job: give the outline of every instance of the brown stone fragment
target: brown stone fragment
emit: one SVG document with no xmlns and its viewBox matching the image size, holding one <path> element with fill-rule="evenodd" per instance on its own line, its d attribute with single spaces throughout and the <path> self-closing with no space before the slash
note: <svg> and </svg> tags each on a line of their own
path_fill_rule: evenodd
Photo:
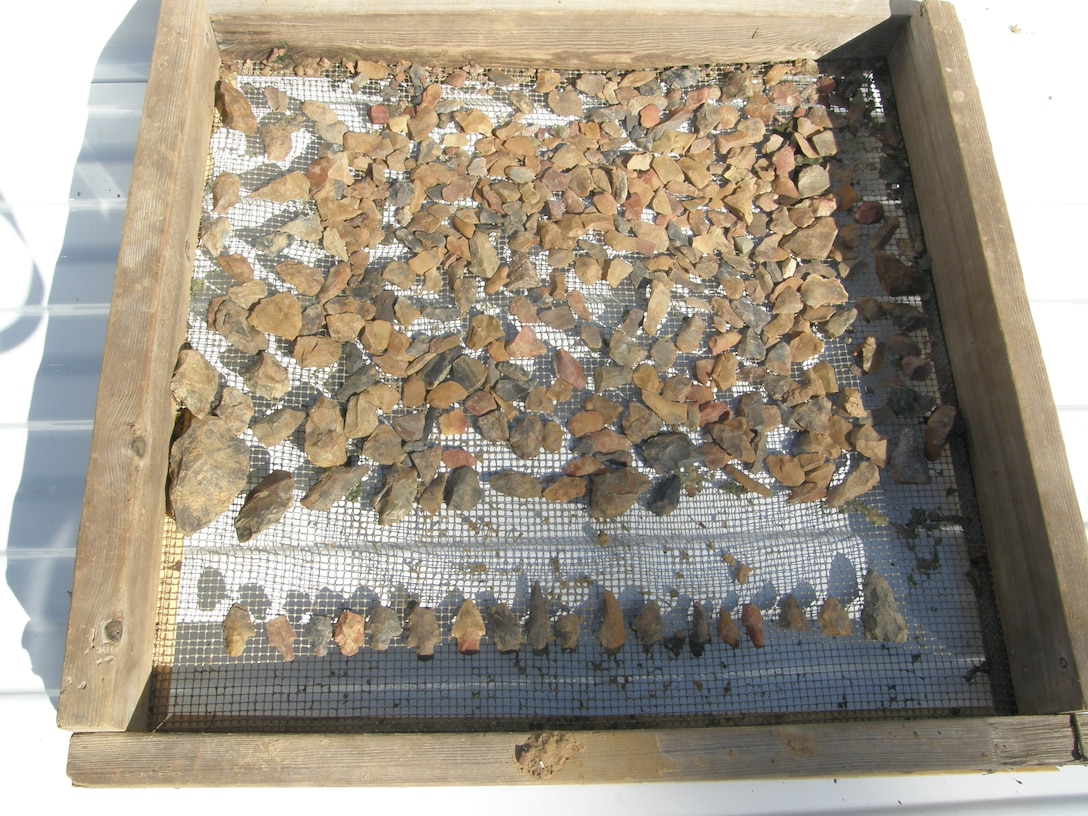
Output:
<svg viewBox="0 0 1088 816">
<path fill-rule="evenodd" d="M 249 313 L 249 323 L 259 331 L 289 340 L 293 340 L 297 337 L 302 324 L 302 311 L 298 300 L 289 292 L 280 292 L 258 302 Z"/>
<path fill-rule="evenodd" d="M 219 375 L 215 368 L 195 349 L 182 349 L 179 353 L 170 385 L 172 394 L 176 402 L 186 407 L 195 417 L 203 417 L 209 413 L 219 385 Z"/>
<path fill-rule="evenodd" d="M 851 634 L 852 625 L 849 616 L 835 597 L 828 597 L 823 604 L 818 615 L 818 622 L 821 633 L 826 636 L 846 637 Z"/>
<path fill-rule="evenodd" d="M 216 260 L 219 265 L 231 278 L 240 283 L 244 283 L 253 280 L 253 270 L 252 266 L 246 257 L 240 254 L 234 254 L 230 255 L 220 255 Z"/>
<path fill-rule="evenodd" d="M 247 495 L 234 523 L 238 541 L 244 543 L 250 540 L 264 530 L 278 523 L 293 503 L 295 480 L 289 471 L 277 470 L 270 473 L 255 486 Z"/>
<path fill-rule="evenodd" d="M 310 189 L 310 181 L 302 171 L 295 171 L 275 179 L 249 194 L 249 199 L 267 200 L 276 203 L 284 204 L 293 201 L 303 201 L 309 199 Z"/>
<path fill-rule="evenodd" d="M 418 485 L 415 469 L 402 465 L 394 465 L 387 470 L 380 490 L 373 498 L 373 504 L 378 513 L 378 523 L 383 526 L 396 524 L 411 514 L 414 508 Z"/>
<path fill-rule="evenodd" d="M 937 461 L 954 427 L 956 415 L 956 410 L 954 406 L 943 403 L 936 408 L 926 423 L 924 438 L 924 456 L 929 461 Z"/>
<path fill-rule="evenodd" d="M 880 467 L 886 466 L 888 459 L 888 440 L 879 434 L 872 425 L 861 425 L 850 434 L 850 440 L 856 451 Z"/>
<path fill-rule="evenodd" d="M 403 628 L 399 617 L 394 610 L 379 603 L 371 612 L 367 626 L 370 642 L 370 648 L 375 651 L 383 651 L 387 650 L 391 640 L 401 634 Z"/>
<path fill-rule="evenodd" d="M 526 632 L 529 645 L 535 654 L 542 654 L 547 651 L 549 643 L 554 639 L 551 630 L 546 600 L 540 587 L 539 581 L 535 581 L 530 595 L 529 614 L 526 623 Z"/>
<path fill-rule="evenodd" d="M 313 655 L 320 658 L 326 656 L 332 643 L 333 625 L 331 618 L 321 615 L 312 615 L 306 625 L 304 631 L 304 636 L 310 641 Z"/>
<path fill-rule="evenodd" d="M 242 434 L 248 426 L 254 411 L 253 404 L 251 398 L 243 392 L 235 388 L 229 386 L 224 388 L 213 414 L 224 420 L 229 428 L 236 436 Z"/>
<path fill-rule="evenodd" d="M 483 492 L 480 485 L 478 473 L 472 468 L 467 466 L 453 468 L 449 473 L 445 487 L 444 498 L 447 506 L 450 510 L 459 511 L 465 511 L 473 509 L 482 500 Z"/>
<path fill-rule="evenodd" d="M 814 274 L 810 274 L 806 277 L 799 290 L 802 302 L 807 306 L 814 307 L 829 305 L 835 305 L 844 303 L 849 299 L 849 295 L 841 283 L 836 279 Z"/>
<path fill-rule="evenodd" d="M 213 213 L 224 214 L 239 201 L 239 195 L 241 183 L 240 177 L 236 173 L 225 172 L 219 174 L 213 182 L 211 188 L 213 200 Z"/>
<path fill-rule="evenodd" d="M 299 117 L 284 117 L 274 121 L 267 121 L 259 126 L 259 133 L 268 161 L 280 163 L 286 162 L 293 148 L 292 134 L 301 129 L 303 122 Z M 274 90 L 270 85 L 265 90 Z"/>
<path fill-rule="evenodd" d="M 502 410 L 494 410 L 477 417 L 477 429 L 483 438 L 491 442 L 499 442 L 508 441 L 510 437 L 510 430 L 508 421 Z"/>
<path fill-rule="evenodd" d="M 492 475 L 489 480 L 490 487 L 495 491 L 503 495 L 524 499 L 541 497 L 542 489 L 540 481 L 526 473 L 511 471 L 504 471 Z"/>
<path fill-rule="evenodd" d="M 567 502 L 585 495 L 587 488 L 586 479 L 572 476 L 562 476 L 543 490 L 543 497 L 550 502 Z"/>
<path fill-rule="evenodd" d="M 365 643 L 365 617 L 345 608 L 338 617 L 334 626 L 333 639 L 343 656 L 348 657 L 355 656 Z"/>
<path fill-rule="evenodd" d="M 559 616 L 555 623 L 555 636 L 562 651 L 576 651 L 580 633 L 581 617 L 572 613 L 568 613 Z"/>
<path fill-rule="evenodd" d="M 171 448 L 168 476 L 168 493 L 172 514 L 182 536 L 189 536 L 206 526 L 228 509 L 232 501 L 246 484 L 249 472 L 249 446 L 234 435 L 225 422 L 217 417 L 195 418 L 185 433 L 176 440 Z"/>
<path fill-rule="evenodd" d="M 541 420 L 535 415 L 527 415 L 515 426 L 509 431 L 509 444 L 514 453 L 521 459 L 533 459 L 539 455 L 543 445 L 543 426 Z"/>
<path fill-rule="evenodd" d="M 457 436 L 462 435 L 468 431 L 468 422 L 467 417 L 463 411 L 457 410 L 453 410 L 440 416 L 438 421 L 440 434 L 443 436 Z"/>
<path fill-rule="evenodd" d="M 360 465 L 354 467 L 340 466 L 327 469 L 300 501 L 301 505 L 310 511 L 319 512 L 326 512 L 358 485 L 371 469 L 369 465 Z"/>
<path fill-rule="evenodd" d="M 842 481 L 828 492 L 827 501 L 827 507 L 834 509 L 839 508 L 871 490 L 880 480 L 878 468 L 872 461 L 863 461 Z"/>
<path fill-rule="evenodd" d="M 363 455 L 382 465 L 393 465 L 403 461 L 405 455 L 402 439 L 390 425 L 380 424 L 368 438 L 361 451 Z"/>
<path fill-rule="evenodd" d="M 544 423 L 542 438 L 542 446 L 544 451 L 550 453 L 555 453 L 562 449 L 564 438 L 562 427 L 555 421 L 550 420 Z"/>
<path fill-rule="evenodd" d="M 742 606 L 741 621 L 741 625 L 745 627 L 746 632 L 754 647 L 758 649 L 764 647 L 763 617 L 759 608 L 755 604 L 747 603 Z"/>
<path fill-rule="evenodd" d="M 893 592 L 886 580 L 874 570 L 868 570 L 863 585 L 864 604 L 861 617 L 866 639 L 892 643 L 906 643 L 909 632 L 905 619 L 899 611 Z"/>
<path fill-rule="evenodd" d="M 663 426 L 661 418 L 647 407 L 632 401 L 624 412 L 622 419 L 622 428 L 625 434 L 632 443 L 637 444 L 659 433 Z"/>
<path fill-rule="evenodd" d="M 433 658 L 435 646 L 441 642 L 441 635 L 438 624 L 436 614 L 433 608 L 417 606 L 409 615 L 405 630 L 407 648 L 416 650 L 417 658 L 421 660 L 428 660 Z"/>
<path fill-rule="evenodd" d="M 659 605 L 656 600 L 651 599 L 644 604 L 633 623 L 632 628 L 635 632 L 645 652 L 649 652 L 653 645 L 661 641 L 664 634 L 664 626 Z"/>
<path fill-rule="evenodd" d="M 231 287 L 228 291 L 227 296 L 233 301 L 243 308 L 247 309 L 253 306 L 260 300 L 268 295 L 268 288 L 264 281 L 258 280 L 253 280 Z"/>
<path fill-rule="evenodd" d="M 766 458 L 767 469 L 775 479 L 785 486 L 794 487 L 798 486 L 805 481 L 805 474 L 795 457 L 784 455 L 771 455 Z"/>
<path fill-rule="evenodd" d="M 363 438 L 369 437 L 377 428 L 379 424 L 378 412 L 376 406 L 366 400 L 365 395 L 359 394 L 349 398 L 345 411 L 344 424 L 344 434 L 348 439 Z"/>
<path fill-rule="evenodd" d="M 787 236 L 780 242 L 780 246 L 802 260 L 822 260 L 828 257 L 838 231 L 833 218 L 829 217 L 816 218 L 811 225 L 798 230 Z"/>
<path fill-rule="evenodd" d="M 498 271 L 499 263 L 497 252 L 486 232 L 477 230 L 469 240 L 470 263 L 469 268 L 472 273 L 483 279 L 489 279 Z"/>
<path fill-rule="evenodd" d="M 334 467 L 344 464 L 347 457 L 346 450 L 347 440 L 339 404 L 333 400 L 321 395 L 309 410 L 305 430 L 305 451 L 312 464 L 319 467 Z"/>
<path fill-rule="evenodd" d="M 257 135 L 257 120 L 249 103 L 244 94 L 237 88 L 224 80 L 220 80 L 216 86 L 216 95 L 215 104 L 225 125 L 249 136 Z"/>
<path fill-rule="evenodd" d="M 467 396 L 466 390 L 455 381 L 447 380 L 434 387 L 427 395 L 426 400 L 427 404 L 436 409 L 447 409 L 460 402 Z"/>
<path fill-rule="evenodd" d="M 860 204 L 855 214 L 855 217 L 859 224 L 868 225 L 881 221 L 884 217 L 884 209 L 881 203 L 876 201 L 867 201 Z"/>
<path fill-rule="evenodd" d="M 923 294 L 925 290 L 925 277 L 921 271 L 916 268 L 905 264 L 895 256 L 884 252 L 878 252 L 874 254 L 876 274 L 883 288 L 891 297 L 916 296 Z"/>
<path fill-rule="evenodd" d="M 547 104 L 557 116 L 571 118 L 581 118 L 584 114 L 584 108 L 577 91 L 573 88 L 567 88 L 562 90 L 552 90 L 547 95 Z"/>
<path fill-rule="evenodd" d="M 239 657 L 244 653 L 248 639 L 256 634 L 251 615 L 247 607 L 234 603 L 223 621 L 222 626 L 225 647 L 228 657 Z"/>
<path fill-rule="evenodd" d="M 465 339 L 466 348 L 476 350 L 486 347 L 493 341 L 502 338 L 504 334 L 500 321 L 492 315 L 482 314 L 474 316 L 471 320 Z"/>
<path fill-rule="evenodd" d="M 297 634 L 285 615 L 280 615 L 266 622 L 265 627 L 266 634 L 269 644 L 279 652 L 285 662 L 292 662 L 294 658 L 294 643 L 297 638 Z"/>
<path fill-rule="evenodd" d="M 417 502 L 417 506 L 425 512 L 431 515 L 435 515 L 440 511 L 448 475 L 444 472 L 436 475 L 425 488 L 420 495 Z"/>
<path fill-rule="evenodd" d="M 762 496 L 766 498 L 770 498 L 772 494 L 770 489 L 750 476 L 740 469 L 728 463 L 724 468 L 727 474 L 748 491 Z"/>
<path fill-rule="evenodd" d="M 792 593 L 786 596 L 781 602 L 780 607 L 779 627 L 799 631 L 806 631 L 810 628 L 803 609 Z"/>
<path fill-rule="evenodd" d="M 684 425 L 688 418 L 688 411 L 686 403 L 673 402 L 660 395 L 647 390 L 642 390 L 641 396 L 644 403 L 667 425 Z"/>
<path fill-rule="evenodd" d="M 650 295 L 643 320 L 643 330 L 650 336 L 656 335 L 662 321 L 669 311 L 671 300 L 668 284 L 660 280 L 653 280 L 650 286 Z"/>
<path fill-rule="evenodd" d="M 650 479 L 640 471 L 631 467 L 623 467 L 592 475 L 589 509 L 592 518 L 615 518 L 628 511 L 636 501 L 650 486 Z"/>
<path fill-rule="evenodd" d="M 293 356 L 301 368 L 308 369 L 314 369 L 325 368 L 334 364 L 339 360 L 342 352 L 342 344 L 327 337 L 310 335 L 299 337 L 295 342 Z"/>
<path fill-rule="evenodd" d="M 592 411 L 583 411 L 573 415 L 567 424 L 567 429 L 574 436 L 579 438 L 604 428 L 605 424 L 604 418 L 599 413 Z"/>
<path fill-rule="evenodd" d="M 490 635 L 495 644 L 497 651 L 501 654 L 517 652 L 525 642 L 524 633 L 520 622 L 506 604 L 498 603 L 488 608 L 488 619 L 490 626 Z"/>
<path fill-rule="evenodd" d="M 254 354 L 268 349 L 268 339 L 264 334 L 256 329 L 249 323 L 247 311 L 228 297 L 224 296 L 213 299 L 209 304 L 208 315 L 208 327 L 222 336 L 232 345 L 247 354 Z"/>
<path fill-rule="evenodd" d="M 717 633 L 720 640 L 735 650 L 740 647 L 740 633 L 739 628 L 728 610 L 723 605 L 719 611 L 717 622 Z"/>
<path fill-rule="evenodd" d="M 259 442 L 267 448 L 275 447 L 289 438 L 306 417 L 305 412 L 285 407 L 281 407 L 260 418 L 254 422 L 251 429 Z"/>
<path fill-rule="evenodd" d="M 486 633 L 486 629 L 483 619 L 472 599 L 465 599 L 460 607 L 450 633 L 453 638 L 457 641 L 459 653 L 463 655 L 477 655 L 480 650 L 480 640 Z"/>
<path fill-rule="evenodd" d="M 599 640 L 607 655 L 616 656 L 626 643 L 626 633 L 623 618 L 623 612 L 614 595 L 609 590 L 604 590 L 602 598 L 602 622 L 599 632 Z"/>
</svg>

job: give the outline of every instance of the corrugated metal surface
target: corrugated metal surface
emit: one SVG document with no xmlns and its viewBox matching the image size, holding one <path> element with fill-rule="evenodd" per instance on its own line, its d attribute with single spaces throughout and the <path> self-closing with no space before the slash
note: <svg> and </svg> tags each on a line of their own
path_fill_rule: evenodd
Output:
<svg viewBox="0 0 1088 816">
<path fill-rule="evenodd" d="M 9 67 L 3 96 L 8 115 L 0 132 L 0 247 L 5 285 L 0 293 L 0 370 L 5 374 L 0 409 L 0 530 L 8 530 L 0 551 L 6 579 L 0 590 L 0 722 L 6 723 L 0 742 L 0 776 L 45 804 L 85 806 L 93 794 L 72 790 L 63 774 L 67 738 L 53 726 L 74 553 L 109 298 L 158 6 L 153 0 L 102 0 L 98 2 L 0 11 L 0 47 Z M 1088 380 L 1076 374 L 1082 355 L 1079 339 L 1088 313 L 1088 279 L 1074 253 L 1088 213 L 1076 117 L 1082 108 L 1074 34 L 1085 28 L 1044 3 L 1027 9 L 1009 0 L 961 0 L 956 3 L 964 24 L 1022 257 L 1028 288 L 1084 514 L 1088 517 L 1088 436 L 1080 426 L 1088 414 Z M 927 777 L 925 783 L 904 779 L 645 786 L 535 791 L 373 791 L 368 806 L 465 807 L 537 811 L 607 805 L 630 812 L 841 812 L 886 807 L 966 812 L 982 802 L 988 812 L 1025 807 L 1082 813 L 1088 805 L 1088 768 L 1068 768 L 1057 774 Z M 152 803 L 159 809 L 190 811 L 214 795 L 219 809 L 314 804 L 305 792 L 114 794 L 131 804 Z"/>
</svg>

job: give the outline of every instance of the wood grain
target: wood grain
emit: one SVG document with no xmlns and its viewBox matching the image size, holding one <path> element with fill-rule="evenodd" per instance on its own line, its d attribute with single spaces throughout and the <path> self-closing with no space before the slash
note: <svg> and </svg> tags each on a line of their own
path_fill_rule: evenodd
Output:
<svg viewBox="0 0 1088 816">
<path fill-rule="evenodd" d="M 976 771 L 1062 765 L 1073 761 L 1074 735 L 1069 716 L 1044 716 L 754 727 L 573 732 L 584 749 L 546 782 L 569 785 L 663 781 L 678 782 L 935 772 Z M 497 732 L 482 734 L 441 734 L 339 735 L 75 734 L 72 738 L 67 772 L 75 784 L 86 786 L 319 786 L 372 785 L 389 786 L 542 784 L 517 766 L 514 749 L 530 734 Z M 405 757 L 427 757 L 426 773 Z"/>
<path fill-rule="evenodd" d="M 150 673 L 165 509 L 164 490 L 173 413 L 169 382 L 185 328 L 188 298 L 219 58 L 202 0 L 177 0 L 163 4 L 137 144 L 107 332 L 78 547 L 58 711 L 58 725 L 71 730 L 112 730 L 145 728 L 145 695 Z"/>
<path fill-rule="evenodd" d="M 754 4 L 737 0 L 709 3 L 692 0 L 596 0 L 590 3 L 468 0 L 419 0 L 412 2 L 345 0 L 284 4 L 259 0 L 212 0 L 208 5 L 220 47 L 225 57 L 262 59 L 275 46 L 287 46 L 293 55 L 408 60 L 441 65 L 480 64 L 484 66 L 622 69 L 729 61 L 779 61 L 819 57 L 850 42 L 854 53 L 864 53 L 864 34 L 892 16 L 901 15 L 913 4 L 852 0 L 831 5 L 813 0 Z"/>
<path fill-rule="evenodd" d="M 892 80 L 933 271 L 960 407 L 967 424 L 970 458 L 1005 636 L 1018 709 L 1023 713 L 1078 711 L 1088 705 L 1088 547 L 1053 401 L 1025 290 L 1023 276 L 962 32 L 950 4 L 927 1 L 890 57 Z"/>
</svg>

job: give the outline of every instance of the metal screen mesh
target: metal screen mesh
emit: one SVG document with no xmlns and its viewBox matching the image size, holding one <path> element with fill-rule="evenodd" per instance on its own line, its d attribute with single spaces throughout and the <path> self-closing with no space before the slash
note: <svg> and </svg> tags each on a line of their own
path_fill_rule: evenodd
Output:
<svg viewBox="0 0 1088 816">
<path fill-rule="evenodd" d="M 380 526 L 370 500 L 381 485 L 380 466 L 328 513 L 312 513 L 295 503 L 280 523 L 241 545 L 232 526 L 243 496 L 220 519 L 191 537 L 168 560 L 152 707 L 153 726 L 169 729 L 484 729 L 496 724 L 565 726 L 697 723 L 1007 711 L 1012 693 L 1001 671 L 999 625 L 969 558 L 982 552 L 964 449 L 956 438 L 931 469 L 929 485 L 896 485 L 888 478 L 842 513 L 821 503 L 792 505 L 766 472 L 756 476 L 775 491 L 769 500 L 743 491 L 722 472 L 702 470 L 703 488 L 661 519 L 639 504 L 616 520 L 591 520 L 583 500 L 564 504 L 504 497 L 488 488 L 487 475 L 508 469 L 548 478 L 573 458 L 567 434 L 563 450 L 524 461 L 470 429 L 465 435 L 432 440 L 476 455 L 485 498 L 472 512 L 414 513 L 397 525 Z M 646 599 L 659 601 L 667 635 L 689 633 L 692 603 L 704 604 L 712 625 L 722 605 L 738 620 L 741 604 L 754 603 L 764 611 L 766 647 L 758 650 L 745 638 L 736 652 L 715 638 L 697 658 L 686 645 L 642 650 L 633 634 L 617 657 L 607 657 L 597 639 L 603 589 L 615 593 L 629 624 Z M 482 609 L 502 601 L 524 619 L 533 582 L 540 581 L 552 616 L 573 611 L 583 618 L 579 649 L 499 655 L 487 637 L 478 656 L 461 656 L 447 633 L 464 597 Z M 910 263 L 920 234 L 909 182 L 881 167 L 885 111 L 893 118 L 887 89 L 869 72 L 853 71 L 871 110 L 870 124 L 854 134 L 837 130 L 839 171 L 851 175 L 858 194 L 904 222 L 886 249 Z M 402 612 L 408 602 L 435 608 L 444 637 L 432 661 L 420 661 L 398 637 L 388 651 L 314 657 L 303 630 L 311 616 L 370 611 L 379 601 Z M 223 252 L 245 254 L 271 293 L 287 288 L 272 268 L 291 258 L 326 270 L 336 261 L 317 245 L 296 239 L 273 257 L 261 240 L 313 206 L 242 199 L 228 214 L 233 228 Z M 292 113 L 305 100 L 326 101 L 352 131 L 372 131 L 365 106 L 412 94 L 410 81 L 391 93 L 387 82 L 356 82 L 335 75 L 315 78 L 245 76 L 237 79 L 259 118 L 269 111 L 262 89 L 271 83 L 289 94 Z M 258 140 L 222 127 L 211 136 L 211 177 L 231 170 L 248 191 L 317 159 L 320 142 L 306 123 L 286 163 L 268 163 Z M 195 260 L 188 341 L 219 369 L 224 384 L 244 389 L 240 372 L 252 359 L 206 328 L 207 304 L 234 284 L 204 249 Z M 860 316 L 851 331 L 827 342 L 819 358 L 833 365 L 840 386 L 860 387 L 869 410 L 882 407 L 891 375 L 859 378 L 852 350 L 866 334 L 883 340 L 896 329 L 888 318 L 869 323 Z M 860 623 L 862 577 L 872 568 L 887 578 L 910 629 L 906 644 L 866 640 Z M 270 352 L 291 372 L 292 390 L 275 403 L 255 396 L 256 418 L 281 405 L 304 410 L 321 394 L 333 395 L 346 376 L 344 361 L 321 370 L 300 370 L 287 343 L 273 338 Z M 300 496 L 320 475 L 302 451 L 302 430 L 269 451 L 246 430 L 251 452 L 250 488 L 272 469 L 293 471 Z M 567 285 L 580 290 L 606 337 L 639 300 L 631 284 L 583 286 L 569 269 Z M 910 335 L 937 364 L 937 377 L 912 385 L 944 402 L 954 401 L 933 298 L 897 298 L 924 307 L 932 327 Z M 482 79 L 443 93 L 485 110 L 497 126 L 510 119 L 509 90 Z M 226 657 L 221 622 L 234 603 L 247 606 L 258 629 L 241 658 Z M 878 226 L 861 226 L 861 266 L 843 282 L 852 297 L 887 297 L 876 280 L 868 239 Z M 581 341 L 578 327 L 565 332 L 534 325 L 543 343 L 575 354 L 589 375 L 606 359 Z M 826 597 L 837 597 L 854 622 L 850 637 L 821 636 L 814 619 Z M 268 643 L 262 623 L 283 613 L 299 634 L 294 662 L 285 662 Z M 524 120 L 545 129 L 562 124 L 532 88 L 532 72 L 508 72 L 537 106 Z M 478 299 L 473 311 L 497 315 L 511 337 L 519 322 L 507 313 L 513 294 L 504 290 Z M 801 632 L 777 627 L 779 602 L 789 592 L 805 607 L 811 628 Z M 411 326 L 410 335 L 464 333 L 468 318 L 443 323 L 422 317 Z M 554 377 L 551 354 L 521 363 L 536 384 L 548 385 Z M 659 336 L 673 336 L 692 307 L 676 299 Z M 445 291 L 403 293 L 418 307 L 453 304 Z M 767 436 L 768 453 L 789 452 L 795 434 L 781 427 Z M 371 265 L 408 256 L 407 248 L 394 242 L 371 251 Z M 894 443 L 907 421 L 884 411 L 876 427 Z M 593 386 L 558 407 L 553 418 L 564 426 Z M 727 66 L 697 69 L 699 84 L 720 83 Z M 688 374 L 698 354 L 680 354 L 668 372 Z M 637 391 L 628 385 L 602 395 L 624 405 Z M 544 283 L 550 273 L 545 252 L 530 251 Z M 729 403 L 756 386 L 742 382 L 718 398 Z M 708 299 L 719 292 L 713 278 L 689 294 Z M 848 453 L 834 480 L 838 483 L 858 459 Z M 788 78 L 806 88 L 816 78 L 797 74 Z M 745 584 L 736 579 L 741 564 L 752 568 Z M 602 102 L 582 95 L 587 112 Z M 496 232 L 502 259 L 510 253 Z"/>
</svg>

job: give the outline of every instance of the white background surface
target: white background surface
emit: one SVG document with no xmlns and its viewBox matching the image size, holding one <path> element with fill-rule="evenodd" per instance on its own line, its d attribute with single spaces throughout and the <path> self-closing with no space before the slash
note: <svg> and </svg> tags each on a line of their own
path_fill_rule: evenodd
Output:
<svg viewBox="0 0 1088 816">
<path fill-rule="evenodd" d="M 0 9 L 0 56 L 6 63 L 0 123 L 0 413 L 0 559 L 7 579 L 0 586 L 0 781 L 9 801 L 22 812 L 31 804 L 49 815 L 65 807 L 93 813 L 151 806 L 160 814 L 277 809 L 344 805 L 369 811 L 402 813 L 423 810 L 536 813 L 609 809 L 617 813 L 738 813 L 1009 812 L 1088 813 L 1088 767 L 1071 767 L 1056 771 L 860 779 L 574 787 L 323 791 L 318 801 L 314 791 L 92 791 L 72 788 L 64 772 L 69 736 L 55 728 L 55 710 L 76 536 L 108 303 L 157 11 L 156 0 L 57 0 Z M 1088 518 L 1088 436 L 1077 424 L 1088 418 L 1088 378 L 1078 376 L 1084 323 L 1088 318 L 1088 276 L 1081 251 L 1088 218 L 1088 173 L 1084 166 L 1085 103 L 1082 56 L 1088 13 L 1081 3 L 956 0 L 983 103 L 1083 514 Z"/>
</svg>

